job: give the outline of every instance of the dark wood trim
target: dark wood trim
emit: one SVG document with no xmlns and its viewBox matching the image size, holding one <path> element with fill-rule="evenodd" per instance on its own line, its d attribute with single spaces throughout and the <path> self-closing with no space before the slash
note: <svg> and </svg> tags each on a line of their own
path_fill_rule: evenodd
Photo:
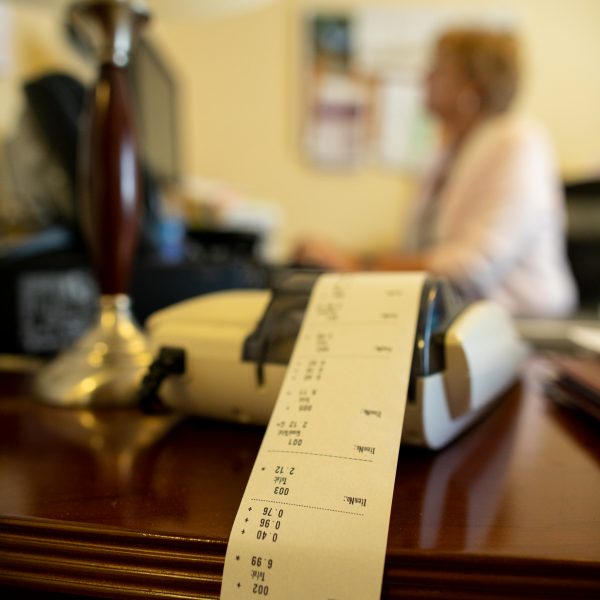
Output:
<svg viewBox="0 0 600 600">
<path fill-rule="evenodd" d="M 5 585 L 58 594 L 88 595 L 100 598 L 218 598 L 226 546 L 226 540 L 212 540 L 189 536 L 143 533 L 116 528 L 38 519 L 25 519 L 5 517 L 0 519 L 0 581 Z M 384 575 L 383 598 L 402 598 L 459 600 L 509 598 L 547 599 L 556 598 L 600 598 L 600 578 L 598 564 L 573 561 L 536 560 L 522 558 L 408 551 L 388 554 Z"/>
</svg>

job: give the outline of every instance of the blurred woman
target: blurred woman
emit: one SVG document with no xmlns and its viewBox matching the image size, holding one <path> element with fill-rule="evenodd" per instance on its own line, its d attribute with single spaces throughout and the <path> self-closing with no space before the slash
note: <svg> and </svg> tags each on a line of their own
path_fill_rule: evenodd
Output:
<svg viewBox="0 0 600 600">
<path fill-rule="evenodd" d="M 549 140 L 540 126 L 510 111 L 519 83 L 517 41 L 511 33 L 476 29 L 456 29 L 444 33 L 437 41 L 431 67 L 426 80 L 427 109 L 440 121 L 441 145 L 423 180 L 419 197 L 414 207 L 410 253 L 392 253 L 365 257 L 354 255 L 322 241 L 306 241 L 299 245 L 296 254 L 298 262 L 342 271 L 359 270 L 424 270 L 448 278 L 471 299 L 489 298 L 497 301 L 518 316 L 557 316 L 569 313 L 576 306 L 576 288 L 566 259 L 564 200 Z"/>
</svg>

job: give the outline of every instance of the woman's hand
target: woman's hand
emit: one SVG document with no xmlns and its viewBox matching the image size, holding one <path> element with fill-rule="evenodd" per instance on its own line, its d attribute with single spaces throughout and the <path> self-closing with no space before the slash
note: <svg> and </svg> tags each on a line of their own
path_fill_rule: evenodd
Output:
<svg viewBox="0 0 600 600">
<path fill-rule="evenodd" d="M 358 257 L 334 244 L 320 239 L 309 238 L 301 241 L 296 247 L 292 259 L 294 263 L 309 267 L 317 267 L 335 271 L 346 272 L 360 270 L 361 263 Z"/>
</svg>

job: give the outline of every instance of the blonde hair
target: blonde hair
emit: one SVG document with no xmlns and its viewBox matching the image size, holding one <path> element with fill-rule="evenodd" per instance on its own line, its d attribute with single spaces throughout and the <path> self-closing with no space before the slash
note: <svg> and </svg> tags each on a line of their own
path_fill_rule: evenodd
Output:
<svg viewBox="0 0 600 600">
<path fill-rule="evenodd" d="M 480 95 L 483 109 L 491 113 L 501 113 L 507 111 L 517 92 L 520 77 L 519 54 L 518 43 L 515 35 L 506 31 L 498 31 L 479 28 L 458 28 L 447 31 L 441 35 L 437 42 L 437 52 L 448 54 L 457 61 L 458 66 L 477 88 Z"/>
</svg>

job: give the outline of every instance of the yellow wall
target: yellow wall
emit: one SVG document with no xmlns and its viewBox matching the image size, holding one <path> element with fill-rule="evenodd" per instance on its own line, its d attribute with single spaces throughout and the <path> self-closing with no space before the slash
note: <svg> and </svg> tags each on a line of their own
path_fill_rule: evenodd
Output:
<svg viewBox="0 0 600 600">
<path fill-rule="evenodd" d="M 562 172 L 569 178 L 600 170 L 600 0 L 477 0 L 413 2 L 397 2 L 279 0 L 252 13 L 221 19 L 156 20 L 152 31 L 180 76 L 183 95 L 184 159 L 186 172 L 227 181 L 249 196 L 269 200 L 281 207 L 284 220 L 280 238 L 284 249 L 306 231 L 328 235 L 351 248 L 370 250 L 395 245 L 401 235 L 403 218 L 412 190 L 412 182 L 397 172 L 372 167 L 337 173 L 320 171 L 307 163 L 300 151 L 299 139 L 300 53 L 300 19 L 305 9 L 389 4 L 416 7 L 504 8 L 514 14 L 523 34 L 528 72 L 521 103 L 525 110 L 546 122 L 555 142 Z"/>
<path fill-rule="evenodd" d="M 376 167 L 341 173 L 324 172 L 310 166 L 300 153 L 298 129 L 299 112 L 300 18 L 305 9 L 374 4 L 361 0 L 341 2 L 309 2 L 305 0 L 281 0 L 254 13 L 222 20 L 161 23 L 156 29 L 166 51 L 178 67 L 185 86 L 185 157 L 188 170 L 208 177 L 230 180 L 248 194 L 273 200 L 283 208 L 284 222 L 282 237 L 284 248 L 305 231 L 327 234 L 351 248 L 372 249 L 388 247 L 397 242 L 412 188 L 409 180 L 398 173 Z M 528 81 L 521 98 L 522 108 L 545 122 L 554 138 L 563 175 L 572 177 L 600 170 L 600 4 L 597 0 L 550 1 L 545 0 L 463 1 L 457 4 L 462 8 L 506 8 L 515 15 L 524 39 Z M 448 0 L 426 3 L 427 7 L 458 5 Z M 424 4 L 398 1 L 386 4 L 420 6 Z"/>
</svg>

